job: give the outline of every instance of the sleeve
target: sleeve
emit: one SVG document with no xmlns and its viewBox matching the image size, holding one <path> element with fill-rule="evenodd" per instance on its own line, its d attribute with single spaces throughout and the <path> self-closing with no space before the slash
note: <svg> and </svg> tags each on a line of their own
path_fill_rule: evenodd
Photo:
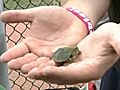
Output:
<svg viewBox="0 0 120 90">
<path fill-rule="evenodd" d="M 120 0 L 111 0 L 111 2 L 109 12 L 109 16 L 111 21 L 118 23 L 120 22 Z"/>
</svg>

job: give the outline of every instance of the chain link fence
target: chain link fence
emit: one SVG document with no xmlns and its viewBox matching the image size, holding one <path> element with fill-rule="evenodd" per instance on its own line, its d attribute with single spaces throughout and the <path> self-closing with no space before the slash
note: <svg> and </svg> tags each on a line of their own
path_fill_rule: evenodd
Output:
<svg viewBox="0 0 120 90">
<path fill-rule="evenodd" d="M 53 89 L 58 90 L 57 88 L 61 87 L 66 88 L 66 87 L 70 87 L 71 86 L 63 85 L 65 86 L 61 86 L 54 84 L 47 83 L 43 81 L 31 79 L 27 77 L 27 76 L 23 74 L 19 71 L 9 70 L 9 76 L 10 82 L 12 89 L 13 90 L 38 90 Z M 15 24 L 8 23 L 10 24 L 6 24 L 6 37 L 7 47 L 10 48 L 17 44 L 18 43 L 23 39 L 25 38 L 26 33 L 29 29 L 29 23 L 13 23 Z M 41 6 L 59 5 L 60 5 L 60 2 L 57 0 L 3 0 L 4 4 L 4 10 L 23 9 L 31 8 Z M 74 86 L 76 86 L 75 84 Z M 64 90 L 66 90 L 65 88 Z"/>
</svg>

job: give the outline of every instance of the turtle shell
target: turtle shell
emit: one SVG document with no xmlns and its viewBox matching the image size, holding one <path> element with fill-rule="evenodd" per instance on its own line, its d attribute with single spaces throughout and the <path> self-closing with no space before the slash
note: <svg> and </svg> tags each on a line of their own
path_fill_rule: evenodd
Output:
<svg viewBox="0 0 120 90">
<path fill-rule="evenodd" d="M 53 56 L 53 60 L 56 62 L 65 62 L 63 61 L 69 60 L 69 59 L 71 56 L 73 52 L 73 48 L 63 47 L 65 48 L 60 48 L 55 52 Z"/>
</svg>

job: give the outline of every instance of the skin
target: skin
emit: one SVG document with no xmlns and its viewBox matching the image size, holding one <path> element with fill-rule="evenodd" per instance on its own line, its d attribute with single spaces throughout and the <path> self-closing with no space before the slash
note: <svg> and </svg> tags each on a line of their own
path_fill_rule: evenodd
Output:
<svg viewBox="0 0 120 90">
<path fill-rule="evenodd" d="M 82 29 L 83 27 L 86 31 L 86 28 L 82 21 L 80 21 L 77 17 L 72 14 L 68 12 L 64 9 L 60 7 L 40 7 L 36 8 L 18 11 L 7 11 L 2 13 L 1 16 L 1 20 L 2 20 L 7 23 L 8 22 L 20 22 L 29 21 L 31 24 L 31 30 L 26 34 L 28 34 L 25 40 L 19 44 L 14 47 L 10 49 L 6 52 L 7 57 L 3 60 L 3 62 L 7 62 L 10 61 L 8 64 L 11 69 L 22 69 L 20 70 L 24 73 L 28 73 L 28 71 L 37 66 L 39 61 L 43 61 L 40 59 L 47 59 L 46 63 L 51 58 L 54 52 L 55 51 L 59 48 L 61 47 L 68 46 L 70 47 L 75 45 L 83 38 L 87 35 L 87 32 L 83 32 L 79 30 L 79 25 Z M 27 63 L 31 63 L 34 67 L 30 67 L 32 66 L 27 64 Z M 11 52 L 11 50 L 14 51 L 14 50 L 16 51 L 17 49 L 17 53 Z M 20 63 L 19 65 L 15 65 L 12 63 Z M 26 71 L 26 66 L 29 69 L 27 70 Z M 15 17 L 14 19 L 12 18 L 11 17 L 11 16 Z M 53 12 L 55 16 L 50 16 L 53 15 Z M 40 34 L 43 32 L 44 32 L 44 34 Z M 27 60 L 24 60 L 26 57 Z M 35 63 L 34 66 L 32 63 Z M 48 11 L 49 11 L 49 15 L 48 15 Z M 40 18 L 38 17 L 42 17 L 43 18 Z M 47 16 L 44 16 L 46 14 Z M 72 43 L 71 41 L 72 39 Z M 19 47 L 19 51 L 18 49 Z M 30 61 L 30 57 L 31 59 Z M 52 17 L 54 18 L 51 18 Z M 64 28 L 61 28 L 62 27 Z M 74 28 L 76 29 L 73 29 Z M 72 37 L 69 37 L 70 36 Z M 30 52 L 32 53 L 29 53 Z M 21 58 L 18 58 L 19 57 Z M 16 58 L 18 59 L 15 59 Z"/>
<path fill-rule="evenodd" d="M 76 69 L 76 65 L 78 67 L 80 62 L 71 64 L 66 67 L 56 67 L 56 65 L 54 61 L 49 59 L 53 56 L 53 54 L 58 48 L 68 46 L 70 47 L 75 46 L 84 38 L 85 38 L 88 33 L 88 32 L 83 22 L 74 15 L 64 9 L 65 8 L 71 6 L 71 5 L 76 8 L 80 10 L 88 16 L 94 26 L 104 14 L 108 8 L 109 4 L 109 0 L 100 0 L 95 3 L 92 3 L 96 1 L 92 0 L 85 0 L 87 1 L 81 0 L 75 0 L 77 1 L 72 0 L 68 0 L 63 6 L 63 7 L 52 6 L 46 7 L 39 7 L 31 9 L 23 10 L 12 10 L 1 13 L 0 18 L 3 22 L 8 23 L 29 22 L 31 23 L 30 27 L 30 31 L 29 31 L 27 36 L 24 41 L 23 41 L 19 44 L 7 50 L 1 57 L 1 61 L 7 63 L 8 63 L 9 68 L 15 70 L 20 70 L 21 72 L 26 74 L 31 78 L 43 80 L 49 82 L 61 84 L 72 84 L 78 82 L 88 81 L 92 79 L 94 79 L 91 75 L 89 79 L 85 74 L 89 75 L 89 70 L 87 74 L 83 72 L 87 69 L 83 67 L 88 67 L 88 66 L 81 63 L 80 65 L 81 67 L 80 72 L 84 74 L 81 74 L 78 78 L 79 72 L 78 74 L 78 69 Z M 70 71 L 68 70 L 72 70 L 72 72 L 76 72 L 75 73 L 72 77 L 70 74 L 71 71 Z M 88 45 L 89 45 L 89 40 L 83 44 Z M 67 72 L 61 75 L 62 72 L 65 71 Z M 81 59 L 76 60 L 81 62 Z M 93 8 L 97 6 L 99 9 L 95 8 Z M 69 75 L 70 75 L 69 77 L 65 78 L 65 77 Z M 88 50 L 87 48 L 83 53 Z M 97 75 L 96 77 L 97 79 L 98 74 L 94 74 Z M 90 72 L 93 69 L 91 68 Z M 93 63 L 90 64 L 93 65 Z M 85 45 L 81 46 L 82 47 Z M 87 60 L 86 63 L 87 65 Z"/>
<path fill-rule="evenodd" d="M 82 40 L 78 45 L 78 46 L 81 51 L 81 53 L 78 58 L 74 59 L 77 61 L 74 63 L 70 64 L 66 66 L 64 66 L 58 67 L 54 65 L 52 66 L 47 66 L 41 69 L 40 68 L 36 68 L 29 72 L 29 76 L 31 74 L 33 78 L 40 79 L 38 78 L 51 82 L 51 83 L 64 84 L 74 84 L 82 82 L 86 82 L 88 81 L 100 79 L 109 68 L 116 63 L 120 55 L 120 33 L 120 25 L 118 24 L 112 23 L 108 23 L 102 26 L 96 31 L 91 34 Z M 71 72 L 73 73 L 75 74 L 71 74 Z M 114 31 L 113 29 L 114 27 Z"/>
</svg>

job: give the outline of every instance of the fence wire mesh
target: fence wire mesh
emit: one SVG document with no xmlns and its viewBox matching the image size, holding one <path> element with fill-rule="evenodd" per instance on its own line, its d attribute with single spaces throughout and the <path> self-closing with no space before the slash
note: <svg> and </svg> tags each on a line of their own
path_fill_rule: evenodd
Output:
<svg viewBox="0 0 120 90">
<path fill-rule="evenodd" d="M 31 79 L 27 77 L 27 76 L 23 74 L 19 71 L 9 70 L 9 76 L 10 82 L 12 89 L 13 90 L 41 90 L 50 89 L 54 89 L 58 90 L 56 89 L 60 87 L 66 88 L 71 86 L 63 85 L 65 86 L 60 86 L 55 84 L 47 83 L 43 81 Z M 21 40 L 25 38 L 26 32 L 30 29 L 29 27 L 29 23 L 25 22 L 27 23 L 18 23 L 10 24 L 12 23 L 6 24 L 6 40 L 8 49 L 19 43 Z M 4 10 L 23 9 L 31 8 L 41 6 L 59 5 L 60 5 L 60 2 L 57 0 L 3 0 L 4 8 Z M 74 86 L 76 86 L 75 84 Z"/>
</svg>

